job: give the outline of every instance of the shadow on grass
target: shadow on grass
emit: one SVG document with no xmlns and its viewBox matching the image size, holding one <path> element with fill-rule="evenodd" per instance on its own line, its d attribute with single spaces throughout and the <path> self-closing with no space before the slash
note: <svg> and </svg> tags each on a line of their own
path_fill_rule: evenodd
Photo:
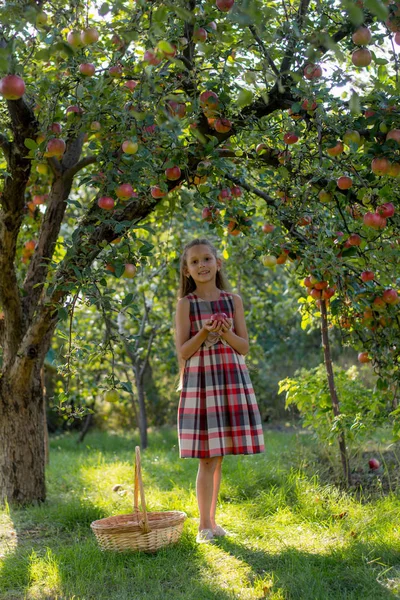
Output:
<svg viewBox="0 0 400 600">
<path fill-rule="evenodd" d="M 396 565 L 400 559 L 400 551 L 395 552 L 384 547 L 374 547 L 359 543 L 352 544 L 345 548 L 339 548 L 325 554 L 311 553 L 292 548 L 273 554 L 260 550 L 254 550 L 236 542 L 231 538 L 227 537 L 218 539 L 218 546 L 237 559 L 246 563 L 251 567 L 254 578 L 259 578 L 270 583 L 269 594 L 276 593 L 278 597 L 290 600 L 394 600 L 399 598 L 398 594 L 391 591 L 379 581 L 380 572 L 384 576 L 389 569 L 382 564 L 386 561 Z M 374 561 L 378 564 L 374 567 Z"/>
<path fill-rule="evenodd" d="M 62 518 L 56 523 L 44 523 L 41 527 L 29 528 L 31 524 L 22 510 L 11 510 L 11 516 L 19 541 L 17 547 L 0 562 L 0 600 L 144 600 L 235 600 L 236 596 L 223 589 L 208 576 L 204 549 L 195 544 L 193 535 L 185 531 L 178 544 L 160 550 L 154 554 L 101 552 L 89 528 L 92 520 L 100 516 L 96 508 L 84 506 L 80 514 L 77 506 L 72 520 Z M 71 508 L 60 504 L 60 514 Z"/>
</svg>

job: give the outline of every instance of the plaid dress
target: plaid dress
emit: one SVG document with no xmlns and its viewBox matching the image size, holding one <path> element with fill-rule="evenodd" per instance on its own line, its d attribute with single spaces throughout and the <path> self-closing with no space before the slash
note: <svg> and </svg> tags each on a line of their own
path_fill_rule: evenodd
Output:
<svg viewBox="0 0 400 600">
<path fill-rule="evenodd" d="M 216 334 L 210 332 L 205 342 L 185 363 L 178 413 L 178 426 L 180 458 L 206 458 L 231 454 L 256 454 L 264 451 L 264 441 L 261 420 L 255 396 L 243 355 L 236 351 Z M 234 315 L 234 300 L 232 294 L 221 290 L 218 301 L 205 301 L 192 293 L 186 296 L 190 303 L 190 337 L 194 336 L 202 327 L 203 322 L 210 318 L 214 312 L 225 312 L 231 320 Z"/>
</svg>

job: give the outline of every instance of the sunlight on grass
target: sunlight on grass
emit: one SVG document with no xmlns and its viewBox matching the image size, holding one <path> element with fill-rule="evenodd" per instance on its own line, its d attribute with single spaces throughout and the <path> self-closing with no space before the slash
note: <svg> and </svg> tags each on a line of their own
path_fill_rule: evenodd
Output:
<svg viewBox="0 0 400 600">
<path fill-rule="evenodd" d="M 198 545 L 195 540 L 198 518 L 195 488 L 197 461 L 178 459 L 175 431 L 165 429 L 151 433 L 149 448 L 142 452 L 142 471 L 148 511 L 184 510 L 188 516 L 180 542 L 155 554 L 101 552 L 89 525 L 93 520 L 111 515 L 131 513 L 133 504 L 135 436 L 92 433 L 87 436 L 85 445 L 77 445 L 73 435 L 52 439 L 50 464 L 48 470 L 48 501 L 43 505 L 0 512 L 0 541 L 3 557 L 0 561 L 0 598 L 6 600 L 54 598 L 97 600 L 130 600 L 134 597 L 152 600 L 322 600 L 393 600 L 400 591 L 400 494 L 394 493 L 385 495 L 376 484 L 373 494 L 347 492 L 328 482 L 311 437 L 284 432 L 269 432 L 267 452 L 263 455 L 224 458 L 218 520 L 230 533 L 212 545 Z M 117 484 L 123 486 L 117 493 L 112 488 Z M 380 483 L 375 473 L 370 481 Z"/>
<path fill-rule="evenodd" d="M 39 556 L 34 550 L 30 557 L 30 562 L 28 570 L 29 574 L 30 584 L 28 592 L 28 597 L 33 600 L 39 599 L 38 600 L 56 593 L 60 588 L 60 576 L 56 558 L 51 550 L 47 549 L 45 556 Z"/>
<path fill-rule="evenodd" d="M 18 538 L 17 533 L 15 529 L 14 524 L 8 512 L 7 506 L 3 513 L 0 513 L 0 560 L 6 556 L 6 554 L 12 553 L 16 549 L 18 542 Z"/>
</svg>

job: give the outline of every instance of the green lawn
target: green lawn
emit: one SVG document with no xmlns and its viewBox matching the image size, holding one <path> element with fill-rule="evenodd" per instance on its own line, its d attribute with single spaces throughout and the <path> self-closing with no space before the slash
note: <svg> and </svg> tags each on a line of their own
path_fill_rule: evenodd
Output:
<svg viewBox="0 0 400 600">
<path fill-rule="evenodd" d="M 213 545 L 197 545 L 195 541 L 197 511 L 195 493 L 196 460 L 179 460 L 175 431 L 166 429 L 150 433 L 150 447 L 142 455 L 142 468 L 149 510 L 184 510 L 188 515 L 180 543 L 153 555 L 134 553 L 117 554 L 100 552 L 89 525 L 93 520 L 114 514 L 130 512 L 132 494 L 119 495 L 111 490 L 115 483 L 133 486 L 134 448 L 138 441 L 135 436 L 90 433 L 82 446 L 77 445 L 75 434 L 51 439 L 51 458 L 48 470 L 48 500 L 44 506 L 0 511 L 0 600 L 38 599 L 43 600 L 252 600 L 266 598 L 273 600 L 378 600 L 400 598 L 400 493 L 393 489 L 389 496 L 380 491 L 380 475 L 364 473 L 370 495 L 345 493 L 327 482 L 325 469 L 315 455 L 311 436 L 294 432 L 266 432 L 267 453 L 252 457 L 228 457 L 224 460 L 219 522 L 232 534 Z"/>
</svg>

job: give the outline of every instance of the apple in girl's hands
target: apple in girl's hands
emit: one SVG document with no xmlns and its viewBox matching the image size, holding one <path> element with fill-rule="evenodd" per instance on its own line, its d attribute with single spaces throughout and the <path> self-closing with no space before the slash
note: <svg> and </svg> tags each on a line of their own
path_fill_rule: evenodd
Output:
<svg viewBox="0 0 400 600">
<path fill-rule="evenodd" d="M 215 313 L 209 318 L 213 321 L 216 321 L 221 322 L 228 318 L 226 314 L 226 313 L 221 312 L 219 313 Z"/>
<path fill-rule="evenodd" d="M 219 333 L 224 333 L 229 330 L 232 326 L 232 322 L 225 313 L 214 313 L 205 323 L 204 327 L 209 331 Z"/>
</svg>

